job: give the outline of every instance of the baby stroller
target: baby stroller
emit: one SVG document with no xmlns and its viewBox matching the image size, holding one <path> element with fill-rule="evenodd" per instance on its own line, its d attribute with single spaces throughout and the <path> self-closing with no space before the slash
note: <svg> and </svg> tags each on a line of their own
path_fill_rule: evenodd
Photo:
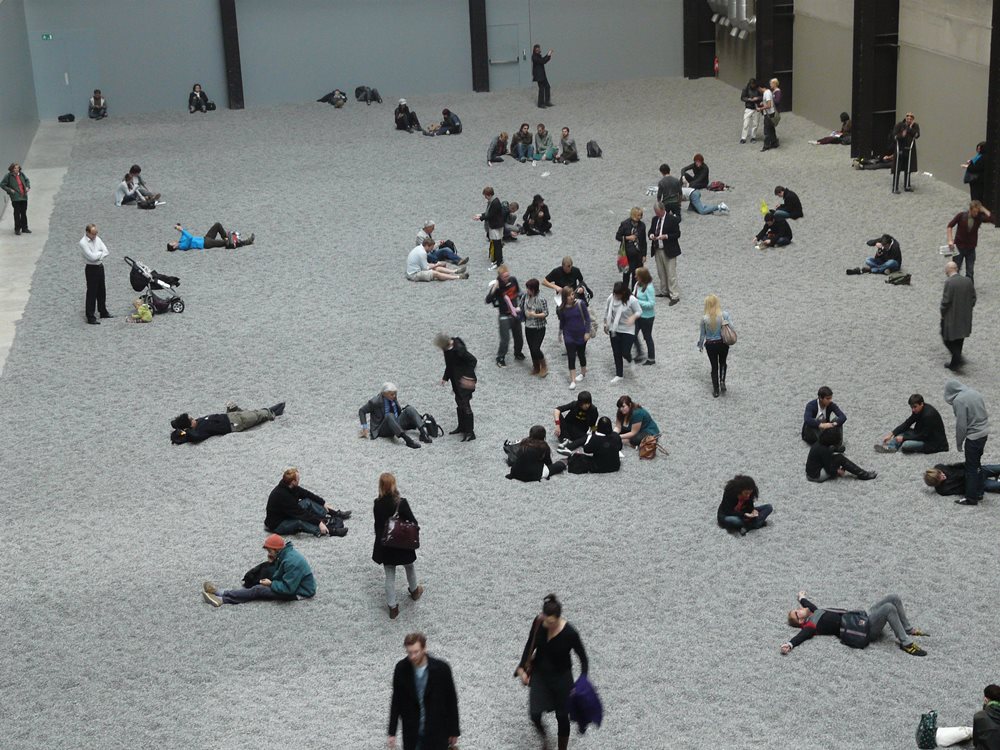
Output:
<svg viewBox="0 0 1000 750">
<path fill-rule="evenodd" d="M 184 301 L 177 295 L 173 287 L 179 286 L 180 280 L 176 277 L 160 274 L 138 261 L 127 256 L 123 259 L 130 267 L 130 282 L 134 290 L 141 293 L 141 300 L 149 306 L 154 315 L 171 311 L 175 313 L 183 313 L 185 306 Z M 167 290 L 169 297 L 157 296 L 154 290 Z"/>
</svg>

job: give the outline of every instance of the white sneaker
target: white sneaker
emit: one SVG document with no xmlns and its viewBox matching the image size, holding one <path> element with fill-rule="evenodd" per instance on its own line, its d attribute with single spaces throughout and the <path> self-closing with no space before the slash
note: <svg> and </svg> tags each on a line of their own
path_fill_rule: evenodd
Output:
<svg viewBox="0 0 1000 750">
<path fill-rule="evenodd" d="M 615 375 L 617 376 L 613 377 L 610 381 L 610 384 L 614 384 L 619 382 L 623 380 L 623 377 Z"/>
<path fill-rule="evenodd" d="M 619 451 L 619 458 L 622 460 L 626 459 L 625 458 L 623 451 Z"/>
<path fill-rule="evenodd" d="M 819 141 L 817 140 L 812 140 L 808 141 L 811 145 L 819 145 Z"/>
<path fill-rule="evenodd" d="M 497 269 L 499 264 L 493 263 L 489 266 L 489 270 L 491 270 L 492 271 Z"/>
<path fill-rule="evenodd" d="M 718 205 L 718 210 L 720 211 L 727 212 L 730 210 L 727 204 L 721 201 Z"/>
<path fill-rule="evenodd" d="M 572 390 L 576 389 L 576 381 L 574 380 L 572 381 L 571 381 L 569 385 L 569 389 Z"/>
<path fill-rule="evenodd" d="M 585 374 L 584 373 L 580 373 L 576 375 L 575 380 L 576 382 L 580 382 L 585 378 Z"/>
</svg>

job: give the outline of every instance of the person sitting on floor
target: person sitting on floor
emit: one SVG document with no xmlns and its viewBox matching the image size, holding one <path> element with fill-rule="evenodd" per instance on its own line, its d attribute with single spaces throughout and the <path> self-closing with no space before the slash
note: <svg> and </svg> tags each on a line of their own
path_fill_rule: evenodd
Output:
<svg viewBox="0 0 1000 750">
<path fill-rule="evenodd" d="M 555 158 L 556 151 L 551 134 L 546 129 L 544 124 L 539 123 L 536 129 L 534 155 L 534 161 L 545 160 L 551 161 Z"/>
<path fill-rule="evenodd" d="M 848 459 L 843 453 L 835 452 L 833 447 L 817 442 L 811 446 L 807 457 L 806 468 L 807 479 L 812 482 L 819 483 L 845 476 L 845 474 L 850 473 L 860 480 L 870 480 L 877 477 L 877 472 L 864 470 Z"/>
<path fill-rule="evenodd" d="M 623 442 L 628 441 L 634 448 L 638 448 L 643 439 L 650 436 L 655 438 L 661 434 L 657 425 L 647 410 L 640 405 L 633 402 L 630 396 L 622 395 L 617 402 L 616 423 L 615 427 Z"/>
<path fill-rule="evenodd" d="M 797 194 L 781 185 L 775 187 L 774 194 L 782 199 L 782 203 L 773 210 L 775 216 L 779 218 L 796 220 L 803 217 L 803 211 L 801 202 Z"/>
<path fill-rule="evenodd" d="M 717 511 L 717 522 L 719 526 L 730 531 L 737 531 L 741 535 L 746 535 L 749 530 L 755 530 L 767 525 L 767 518 L 774 511 L 770 504 L 754 506 L 759 494 L 757 486 L 751 476 L 737 475 L 726 483 L 723 496 Z"/>
<path fill-rule="evenodd" d="M 179 223 L 173 228 L 181 234 L 179 240 L 167 242 L 167 250 L 172 252 L 178 250 L 185 251 L 193 249 L 227 248 L 232 249 L 253 245 L 255 241 L 255 234 L 251 233 L 248 239 L 241 239 L 238 232 L 227 232 L 220 223 L 216 221 L 204 236 L 194 236 Z"/>
<path fill-rule="evenodd" d="M 709 176 L 710 172 L 709 168 L 705 162 L 702 154 L 696 153 L 693 158 L 692 163 L 684 167 L 681 171 L 681 175 L 682 181 L 686 182 L 687 186 L 693 189 L 698 190 L 706 189 L 709 184 Z"/>
<path fill-rule="evenodd" d="M 348 99 L 346 93 L 339 89 L 335 88 L 334 90 L 323 97 L 317 100 L 317 102 L 330 104 L 336 108 L 343 108 Z"/>
<path fill-rule="evenodd" d="M 869 240 L 866 244 L 876 248 L 875 255 L 866 259 L 864 267 L 847 270 L 848 276 L 866 273 L 885 274 L 900 270 L 902 261 L 900 243 L 889 234 L 883 234 L 881 237 Z"/>
<path fill-rule="evenodd" d="M 579 391 L 576 400 L 558 407 L 554 410 L 555 436 L 559 439 L 561 447 L 568 447 L 570 451 L 583 445 L 598 420 L 598 412 L 597 407 L 593 405 L 592 397 L 590 391 Z"/>
<path fill-rule="evenodd" d="M 135 312 L 127 317 L 126 320 L 133 323 L 147 323 L 152 322 L 153 318 L 152 310 L 148 305 L 144 303 L 142 299 L 137 298 L 133 301 L 133 305 Z"/>
<path fill-rule="evenodd" d="M 550 478 L 564 471 L 567 465 L 565 460 L 552 461 L 551 447 L 546 443 L 546 431 L 543 426 L 535 425 L 530 429 L 528 437 L 517 443 L 505 442 L 504 447 L 508 465 L 512 468 L 505 478 L 528 482 L 532 482 Z"/>
<path fill-rule="evenodd" d="M 833 392 L 828 386 L 818 388 L 817 399 L 807 402 L 805 407 L 801 432 L 802 439 L 809 445 L 818 442 L 839 448 L 839 452 L 843 452 L 843 426 L 847 420 L 846 415 L 833 400 Z"/>
<path fill-rule="evenodd" d="M 523 163 L 534 159 L 534 149 L 532 136 L 529 123 L 522 123 L 519 129 L 514 135 L 511 142 L 511 155 L 519 161 Z"/>
<path fill-rule="evenodd" d="M 433 130 L 429 128 L 423 132 L 427 136 L 460 134 L 462 131 L 462 124 L 460 119 L 457 114 L 446 108 L 442 110 L 442 120 Z"/>
<path fill-rule="evenodd" d="M 226 414 L 210 414 L 194 419 L 187 413 L 180 414 L 171 421 L 172 432 L 170 436 L 172 444 L 178 445 L 184 443 L 196 444 L 210 437 L 245 431 L 265 421 L 272 421 L 283 414 L 286 402 L 281 402 L 269 408 L 253 410 L 243 410 L 232 401 L 226 404 Z"/>
<path fill-rule="evenodd" d="M 142 202 L 155 204 L 161 197 L 159 193 L 154 193 L 148 189 L 141 175 L 141 168 L 138 164 L 134 164 L 123 178 L 116 191 L 115 198 L 115 205 L 119 206 L 132 203 L 138 203 Z"/>
<path fill-rule="evenodd" d="M 564 126 L 561 130 L 561 135 L 559 148 L 554 160 L 559 163 L 567 164 L 579 161 L 579 155 L 575 140 L 570 137 L 570 129 Z"/>
<path fill-rule="evenodd" d="M 921 453 L 928 454 L 949 451 L 949 445 L 941 414 L 932 406 L 925 403 L 922 394 L 912 394 L 908 400 L 911 411 L 911 415 L 891 432 L 883 437 L 874 447 L 877 452 L 892 453 L 900 451 L 904 453 Z"/>
<path fill-rule="evenodd" d="M 89 101 L 88 112 L 89 119 L 103 119 L 107 117 L 108 100 L 103 95 L 100 89 L 95 89 L 92 96 Z"/>
<path fill-rule="evenodd" d="M 411 133 L 422 130 L 417 114 L 409 109 L 406 99 L 401 98 L 394 112 L 395 129 L 400 130 L 404 130 Z"/>
<path fill-rule="evenodd" d="M 768 211 L 765 217 L 765 222 L 763 227 L 755 237 L 755 248 L 760 250 L 769 247 L 780 247 L 789 245 L 792 240 L 792 231 L 786 219 L 776 216 L 774 211 Z"/>
<path fill-rule="evenodd" d="M 549 209 L 541 195 L 535 193 L 531 203 L 526 210 L 523 216 L 523 222 L 522 226 L 524 234 L 529 236 L 534 235 L 544 235 L 551 232 L 552 224 Z"/>
<path fill-rule="evenodd" d="M 432 238 L 428 237 L 423 240 L 421 245 L 414 247 L 410 252 L 407 258 L 406 269 L 406 278 L 411 281 L 420 282 L 458 280 L 468 278 L 468 267 L 463 267 L 459 270 L 454 270 L 444 262 L 429 263 L 428 258 L 436 243 Z"/>
<path fill-rule="evenodd" d="M 975 750 L 1000 750 L 1000 686 L 993 684 L 985 686 L 982 709 L 973 716 L 973 726 L 937 727 L 934 737 L 937 746 L 946 747 L 973 740 Z M 918 745 L 923 748 L 928 745 Z"/>
<path fill-rule="evenodd" d="M 783 655 L 787 655 L 796 647 L 817 635 L 837 635 L 844 643 L 852 643 L 851 636 L 857 636 L 861 642 L 853 641 L 857 647 L 879 638 L 887 622 L 897 639 L 899 648 L 910 655 L 925 656 L 927 652 L 912 640 L 914 636 L 928 636 L 926 632 L 910 625 L 900 598 L 895 595 L 886 596 L 871 606 L 867 612 L 856 610 L 850 612 L 845 610 L 820 608 L 808 600 L 804 591 L 798 593 L 799 608 L 788 611 L 788 622 L 791 627 L 801 629 L 794 637 L 781 645 L 780 650 Z M 844 616 L 857 614 L 863 615 L 868 629 L 863 633 L 848 631 L 854 624 L 851 619 Z"/>
<path fill-rule="evenodd" d="M 373 397 L 360 408 L 358 414 L 361 426 L 359 437 L 375 439 L 379 437 L 400 438 L 408 447 L 416 449 L 422 447 L 407 434 L 406 430 L 418 430 L 420 442 L 431 444 L 433 440 L 429 435 L 419 412 L 411 405 L 401 407 L 397 399 L 398 389 L 393 383 L 387 382 L 382 384 L 379 394 Z M 371 429 L 368 422 L 370 414 Z"/>
<path fill-rule="evenodd" d="M 267 551 L 268 565 L 258 566 L 258 572 L 265 575 L 255 583 L 245 580 L 245 588 L 220 590 L 212 583 L 207 581 L 203 583 L 202 592 L 204 600 L 215 607 L 220 607 L 224 604 L 239 604 L 257 599 L 274 600 L 295 600 L 299 598 L 312 598 L 316 592 L 316 584 L 312 570 L 305 558 L 293 546 L 292 541 L 287 541 L 277 534 L 272 534 L 265 539 L 263 546 Z"/>
<path fill-rule="evenodd" d="M 488 164 L 504 162 L 503 155 L 508 154 L 508 134 L 502 131 L 499 135 L 493 138 L 488 148 L 487 159 Z"/>
<path fill-rule="evenodd" d="M 517 201 L 502 202 L 502 206 L 504 214 L 503 243 L 517 241 L 519 235 L 522 230 L 522 226 L 517 223 L 518 219 L 519 205 Z"/>
<path fill-rule="evenodd" d="M 810 144 L 815 145 L 844 144 L 848 146 L 851 142 L 851 133 L 852 125 L 850 115 L 845 111 L 840 114 L 840 129 L 832 132 L 827 136 L 819 139 L 809 141 Z"/>
<path fill-rule="evenodd" d="M 950 464 L 937 464 L 931 469 L 925 470 L 923 478 L 926 485 L 933 488 L 940 496 L 959 495 L 965 495 L 965 462 L 959 462 Z M 984 491 L 994 493 L 1000 493 L 1000 464 L 982 464 L 981 469 L 984 476 Z"/>
<path fill-rule="evenodd" d="M 208 110 L 209 100 L 206 92 L 203 91 L 200 84 L 195 83 L 189 95 L 189 113 L 201 112 L 205 114 Z"/>
<path fill-rule="evenodd" d="M 339 511 L 329 506 L 324 499 L 300 486 L 300 472 L 294 467 L 285 470 L 280 481 L 271 491 L 267 501 L 264 525 L 267 530 L 283 536 L 304 532 L 316 536 L 345 536 L 348 530 L 342 523 L 351 517 L 351 511 Z"/>
<path fill-rule="evenodd" d="M 468 257 L 462 258 L 457 252 L 457 248 L 452 240 L 433 240 L 432 234 L 436 226 L 434 220 L 429 220 L 424 223 L 422 230 L 417 233 L 416 244 L 422 246 L 424 240 L 429 238 L 434 241 L 434 249 L 426 254 L 429 263 L 447 262 L 457 266 L 465 266 L 468 262 Z"/>
<path fill-rule="evenodd" d="M 601 417 L 581 448 L 574 453 L 568 446 L 556 449 L 561 453 L 568 456 L 568 472 L 576 474 L 591 473 L 612 473 L 620 470 L 622 443 L 620 435 L 614 430 L 611 420 L 607 417 Z"/>
</svg>

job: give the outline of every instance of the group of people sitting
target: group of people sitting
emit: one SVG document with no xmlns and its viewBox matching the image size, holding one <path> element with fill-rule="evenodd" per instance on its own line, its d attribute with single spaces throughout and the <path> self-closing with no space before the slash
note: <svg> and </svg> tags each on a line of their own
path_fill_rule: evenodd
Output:
<svg viewBox="0 0 1000 750">
<path fill-rule="evenodd" d="M 426 129 L 422 128 L 416 112 L 410 109 L 405 98 L 401 98 L 394 112 L 395 129 L 411 133 L 420 132 L 427 136 L 460 134 L 462 130 L 462 122 L 458 115 L 447 108 L 442 109 L 440 122 L 429 125 Z"/>
<path fill-rule="evenodd" d="M 793 234 L 788 221 L 802 218 L 804 214 L 801 201 L 795 192 L 781 185 L 774 188 L 774 195 L 782 199 L 782 203 L 774 209 L 767 210 L 764 216 L 764 226 L 754 237 L 756 249 L 764 249 L 770 247 L 783 247 L 791 243 Z"/>
<path fill-rule="evenodd" d="M 164 205 L 166 202 L 160 200 L 162 194 L 152 192 L 146 185 L 141 175 L 141 167 L 137 164 L 133 164 L 117 186 L 114 198 L 116 207 L 135 203 L 139 208 L 154 208 L 159 205 Z"/>
<path fill-rule="evenodd" d="M 508 154 L 522 163 L 530 161 L 553 161 L 559 163 L 570 163 L 579 161 L 579 154 L 575 140 L 570 135 L 570 130 L 567 126 L 562 128 L 558 146 L 554 145 L 553 138 L 542 122 L 537 125 L 533 136 L 528 123 L 522 123 L 512 139 L 505 130 L 492 139 L 488 147 L 487 164 L 503 162 L 503 156 Z"/>
</svg>

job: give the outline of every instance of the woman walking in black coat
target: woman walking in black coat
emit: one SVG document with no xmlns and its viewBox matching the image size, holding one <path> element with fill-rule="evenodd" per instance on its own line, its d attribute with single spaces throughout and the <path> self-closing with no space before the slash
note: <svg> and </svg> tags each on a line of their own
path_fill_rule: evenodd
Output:
<svg viewBox="0 0 1000 750">
<path fill-rule="evenodd" d="M 372 557 L 374 562 L 383 566 L 385 574 L 385 590 L 390 619 L 395 619 L 399 613 L 395 584 L 396 566 L 403 565 L 406 573 L 410 598 L 416 601 L 422 596 L 424 589 L 419 585 L 415 570 L 416 551 L 411 549 L 402 549 L 384 546 L 382 542 L 389 519 L 396 515 L 402 520 L 415 524 L 417 522 L 406 499 L 399 496 L 395 476 L 390 473 L 382 473 L 379 479 L 379 494 L 374 503 L 374 543 Z"/>
<path fill-rule="evenodd" d="M 580 662 L 581 675 L 588 674 L 589 662 L 578 632 L 562 615 L 562 605 L 554 594 L 549 594 L 543 601 L 542 613 L 535 618 L 519 664 L 514 675 L 530 687 L 529 698 L 529 711 L 531 719 L 542 738 L 544 749 L 549 747 L 541 719 L 543 713 L 555 711 L 557 721 L 558 749 L 565 750 L 569 747 L 570 723 L 568 713 L 568 701 L 573 685 L 571 651 L 575 651 Z"/>
<path fill-rule="evenodd" d="M 443 351 L 445 362 L 445 370 L 440 384 L 451 383 L 456 403 L 458 426 L 448 434 L 462 434 L 462 442 L 475 440 L 474 417 L 471 405 L 471 399 L 477 385 L 476 372 L 477 358 L 468 351 L 462 339 L 441 333 L 435 337 L 435 344 Z"/>
<path fill-rule="evenodd" d="M 634 274 L 636 269 L 644 265 L 647 254 L 647 232 L 645 224 L 642 220 L 643 212 L 640 207 L 632 207 L 629 218 L 621 223 L 616 234 L 616 240 L 624 246 L 626 258 L 628 262 L 627 270 L 623 270 L 623 283 L 630 289 L 634 286 L 635 282 Z"/>
</svg>

